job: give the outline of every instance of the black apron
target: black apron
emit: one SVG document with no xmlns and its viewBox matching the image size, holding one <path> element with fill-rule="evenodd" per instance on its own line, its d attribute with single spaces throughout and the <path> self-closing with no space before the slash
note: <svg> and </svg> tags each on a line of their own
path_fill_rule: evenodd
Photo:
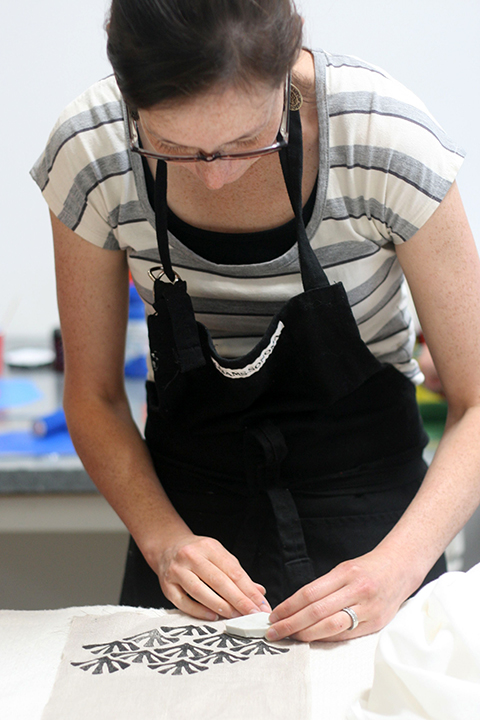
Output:
<svg viewBox="0 0 480 720">
<path fill-rule="evenodd" d="M 302 136 L 299 112 L 292 112 L 289 145 L 279 153 L 283 172 L 296 220 L 297 245 L 304 292 L 290 299 L 272 320 L 265 335 L 246 356 L 229 360 L 218 355 L 207 329 L 196 321 L 185 283 L 173 271 L 167 242 L 166 164 L 158 161 L 156 183 L 156 226 L 161 265 L 154 283 L 154 314 L 148 318 L 150 349 L 155 382 L 147 382 L 148 413 L 145 437 L 158 476 L 172 503 L 194 534 L 216 538 L 235 555 L 253 580 L 264 585 L 272 606 L 343 561 L 371 551 L 394 526 L 418 490 L 427 469 L 421 454 L 428 439 L 423 429 L 412 383 L 391 365 L 380 363 L 362 341 L 342 283 L 330 284 L 308 240 L 302 218 Z M 137 606 L 174 607 L 163 595 L 157 577 L 144 560 L 135 542 L 131 539 L 120 603 Z M 430 581 L 446 570 L 442 557 L 424 581 Z"/>
</svg>

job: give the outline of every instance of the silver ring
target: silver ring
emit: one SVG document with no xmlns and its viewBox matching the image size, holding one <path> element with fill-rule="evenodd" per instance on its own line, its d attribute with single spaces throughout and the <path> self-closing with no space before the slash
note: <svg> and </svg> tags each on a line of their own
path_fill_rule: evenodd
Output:
<svg viewBox="0 0 480 720">
<path fill-rule="evenodd" d="M 352 624 L 350 628 L 347 629 L 349 630 L 355 630 L 359 623 L 358 617 L 354 610 L 350 607 L 346 607 L 341 610 L 347 613 L 351 619 L 352 620 Z"/>
</svg>

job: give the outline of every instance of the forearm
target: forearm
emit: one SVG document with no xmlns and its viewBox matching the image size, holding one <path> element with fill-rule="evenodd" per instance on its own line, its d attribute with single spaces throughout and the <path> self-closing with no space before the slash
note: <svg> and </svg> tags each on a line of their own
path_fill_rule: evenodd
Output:
<svg viewBox="0 0 480 720">
<path fill-rule="evenodd" d="M 480 433 L 480 406 L 473 406 L 456 419 L 450 414 L 444 434 L 420 490 L 400 520 L 379 546 L 398 562 L 403 563 L 412 583 L 413 592 L 449 543 L 465 524 L 480 503 L 480 444 L 478 440 Z"/>
<path fill-rule="evenodd" d="M 189 529 L 174 509 L 164 491 L 156 474 L 144 441 L 132 419 L 128 402 L 125 396 L 120 395 L 113 400 L 67 387 L 64 403 L 69 427 L 76 449 L 88 473 L 98 488 L 125 524 L 147 560 L 156 572 L 155 560 L 172 541 L 172 539 L 189 533 Z"/>
</svg>

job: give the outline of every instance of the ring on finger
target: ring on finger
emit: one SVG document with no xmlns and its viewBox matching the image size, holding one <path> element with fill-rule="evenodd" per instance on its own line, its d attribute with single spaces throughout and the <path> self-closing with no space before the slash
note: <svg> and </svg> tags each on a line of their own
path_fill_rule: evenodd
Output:
<svg viewBox="0 0 480 720">
<path fill-rule="evenodd" d="M 350 631 L 356 629 L 359 623 L 358 617 L 355 611 L 350 607 L 346 607 L 342 609 L 342 611 L 348 614 L 351 619 L 352 623 L 350 627 L 350 628 L 347 629 Z"/>
</svg>

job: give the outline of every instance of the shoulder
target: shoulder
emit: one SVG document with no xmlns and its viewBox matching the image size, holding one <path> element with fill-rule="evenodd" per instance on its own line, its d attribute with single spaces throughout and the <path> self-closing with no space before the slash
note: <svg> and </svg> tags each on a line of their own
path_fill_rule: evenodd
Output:
<svg viewBox="0 0 480 720">
<path fill-rule="evenodd" d="M 109 76 L 93 85 L 68 105 L 61 113 L 51 133 L 44 151 L 32 169 L 31 174 L 54 214 L 68 227 L 87 239 L 103 247 L 116 245 L 110 240 L 112 228 L 115 224 L 115 214 L 117 206 L 136 200 L 134 183 L 125 181 L 126 176 L 131 173 L 131 164 L 125 130 L 125 109 L 114 76 Z"/>
<path fill-rule="evenodd" d="M 330 122 L 333 130 L 339 127 L 344 134 L 351 126 L 351 134 L 357 134 L 356 141 L 368 145 L 385 146 L 412 155 L 418 159 L 425 158 L 428 165 L 440 151 L 448 174 L 450 163 L 454 173 L 458 168 L 458 159 L 464 156 L 463 152 L 447 134 L 431 114 L 423 101 L 412 91 L 381 68 L 356 57 L 324 53 L 325 63 L 325 79 Z"/>
<path fill-rule="evenodd" d="M 109 76 L 93 85 L 73 101 L 63 110 L 53 128 L 44 151 L 32 170 L 32 176 L 43 191 L 57 171 L 74 175 L 86 166 L 100 158 L 126 152 L 126 146 L 124 120 L 124 110 L 119 91 L 113 76 Z"/>
<path fill-rule="evenodd" d="M 389 98 L 396 101 L 416 108 L 431 117 L 424 103 L 410 90 L 404 85 L 393 77 L 384 69 L 355 56 L 336 54 L 321 50 L 317 55 L 324 62 L 327 94 L 331 100 L 335 98 L 341 108 L 342 100 L 347 103 L 349 99 L 345 94 L 360 94 L 356 100 L 361 100 L 362 94 L 366 103 L 368 97 Z M 371 105 L 364 105 L 370 109 Z"/>
<path fill-rule="evenodd" d="M 379 220 L 383 239 L 401 243 L 412 236 L 434 211 L 445 195 L 456 176 L 463 160 L 464 153 L 435 120 L 422 101 L 410 90 L 384 70 L 356 57 L 320 52 L 316 56 L 317 64 L 324 78 L 325 119 L 328 129 L 330 179 L 329 192 L 334 195 L 341 212 L 345 215 L 345 202 L 338 202 L 339 197 L 362 198 L 362 212 Z M 350 210 L 355 215 L 359 215 L 360 209 Z"/>
<path fill-rule="evenodd" d="M 113 74 L 92 85 L 64 108 L 59 117 L 55 127 L 62 127 L 67 123 L 80 128 L 85 127 L 89 120 L 95 120 L 97 124 L 107 121 L 113 121 L 123 119 L 123 111 L 120 93 Z"/>
</svg>

